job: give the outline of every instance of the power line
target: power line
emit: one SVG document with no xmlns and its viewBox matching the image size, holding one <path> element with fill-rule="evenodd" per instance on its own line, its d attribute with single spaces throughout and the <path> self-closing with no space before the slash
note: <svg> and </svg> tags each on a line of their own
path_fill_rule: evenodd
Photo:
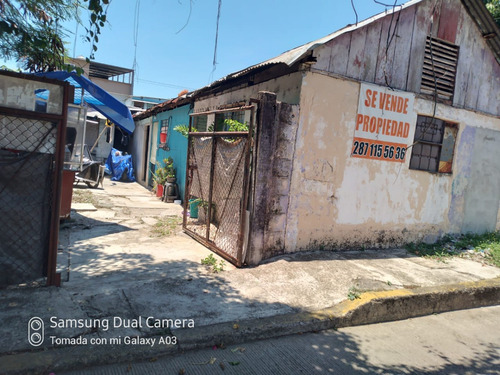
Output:
<svg viewBox="0 0 500 375">
<path fill-rule="evenodd" d="M 139 21 L 140 1 L 141 0 L 136 0 L 135 10 L 134 17 L 134 33 L 133 37 L 134 47 L 134 56 L 132 68 L 135 71 L 137 68 L 137 51 L 138 41 Z"/>
<path fill-rule="evenodd" d="M 218 43 L 219 23 L 221 10 L 221 6 L 222 0 L 218 0 L 218 10 L 216 24 L 215 47 L 214 45 L 213 67 L 212 71 L 210 75 L 209 81 L 213 81 L 213 75 L 216 69 L 217 61 L 217 49 Z"/>
<path fill-rule="evenodd" d="M 174 84 L 161 82 L 148 80 L 137 78 L 137 81 L 150 84 L 152 85 L 163 86 L 167 87 L 174 88 L 184 89 L 193 90 L 193 88 L 188 87 Z"/>
</svg>

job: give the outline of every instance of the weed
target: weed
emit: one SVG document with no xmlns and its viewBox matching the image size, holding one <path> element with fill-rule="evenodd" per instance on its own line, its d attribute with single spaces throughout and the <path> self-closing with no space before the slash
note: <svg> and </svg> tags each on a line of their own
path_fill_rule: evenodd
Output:
<svg viewBox="0 0 500 375">
<path fill-rule="evenodd" d="M 212 268 L 212 272 L 216 273 L 220 272 L 224 270 L 225 262 L 224 260 L 220 260 L 218 263 L 217 260 L 213 255 L 214 254 L 211 254 L 206 257 L 207 258 L 201 259 L 201 264 Z"/>
<path fill-rule="evenodd" d="M 411 243 L 406 246 L 407 250 L 416 255 L 437 259 L 442 261 L 446 258 L 455 256 L 466 257 L 483 260 L 500 268 L 500 231 L 482 234 L 468 234 L 456 236 L 445 236 L 440 240 L 433 244 L 417 243 L 419 244 Z"/>
<path fill-rule="evenodd" d="M 352 286 L 349 290 L 347 296 L 348 299 L 352 301 L 356 299 L 360 299 L 361 298 L 360 293 L 361 295 L 361 291 L 354 286 Z"/>
<path fill-rule="evenodd" d="M 93 193 L 86 189 L 85 190 L 81 189 L 74 189 L 73 192 L 72 198 L 72 202 L 77 203 L 89 203 L 97 207 L 99 206 L 99 202 L 97 198 Z"/>
<path fill-rule="evenodd" d="M 159 219 L 153 226 L 151 230 L 151 237 L 168 237 L 176 234 L 182 221 L 182 217 L 172 216 L 168 216 Z"/>
</svg>

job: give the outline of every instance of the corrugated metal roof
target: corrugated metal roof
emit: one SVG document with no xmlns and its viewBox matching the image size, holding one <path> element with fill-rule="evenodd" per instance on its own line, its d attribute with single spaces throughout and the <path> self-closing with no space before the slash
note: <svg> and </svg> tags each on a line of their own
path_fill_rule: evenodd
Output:
<svg viewBox="0 0 500 375">
<path fill-rule="evenodd" d="M 493 18 L 481 0 L 462 0 L 462 2 L 468 12 L 478 26 L 483 36 L 493 52 L 498 63 L 500 64 L 500 30 Z"/>
<path fill-rule="evenodd" d="M 426 0 L 412 0 L 404 4 L 398 5 L 385 11 L 358 23 L 349 25 L 326 36 L 295 48 L 285 52 L 276 57 L 251 66 L 239 71 L 230 74 L 212 83 L 189 94 L 190 99 L 212 88 L 223 84 L 228 81 L 242 76 L 263 67 L 281 64 L 285 64 L 291 66 L 306 57 L 314 49 L 346 33 L 354 31 L 361 28 L 386 16 L 412 6 Z M 463 4 L 479 28 L 493 52 L 498 62 L 500 63 L 500 30 L 490 14 L 481 0 L 461 0 Z M 156 106 L 134 117 L 136 119 L 140 119 L 149 117 L 149 115 L 158 113 L 179 105 L 176 98 Z"/>
<path fill-rule="evenodd" d="M 291 66 L 305 57 L 314 49 L 346 33 L 354 31 L 363 27 L 386 16 L 419 3 L 426 0 L 412 0 L 404 4 L 396 6 L 381 13 L 355 24 L 351 24 L 324 37 L 287 51 L 276 57 L 254 65 L 237 72 L 228 75 L 198 90 L 194 91 L 194 96 L 206 90 L 219 85 L 227 81 L 244 75 L 259 68 L 279 64 L 284 64 Z M 500 63 L 500 30 L 481 0 L 461 0 L 471 16 L 478 26 L 492 49 L 498 62 Z"/>
<path fill-rule="evenodd" d="M 142 112 L 135 114 L 133 117 L 135 121 L 141 120 L 152 116 L 162 112 L 188 104 L 192 101 L 192 97 L 189 93 L 179 97 L 168 100 L 164 102 L 154 106 Z"/>
<path fill-rule="evenodd" d="M 284 64 L 291 66 L 308 55 L 308 53 L 317 47 L 322 45 L 341 35 L 361 28 L 381 18 L 416 4 L 425 0 L 412 0 L 404 4 L 395 6 L 395 7 L 378 14 L 365 20 L 361 21 L 356 24 L 351 24 L 326 36 L 316 40 L 287 51 L 276 57 L 254 65 L 237 72 L 228 75 L 198 90 L 194 91 L 194 96 L 199 92 L 218 85 L 230 79 L 236 78 L 261 67 L 279 64 Z"/>
</svg>

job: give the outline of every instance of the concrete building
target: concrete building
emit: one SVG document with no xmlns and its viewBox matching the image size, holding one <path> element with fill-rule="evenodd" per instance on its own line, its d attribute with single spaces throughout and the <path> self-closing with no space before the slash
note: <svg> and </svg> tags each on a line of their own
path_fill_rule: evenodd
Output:
<svg viewBox="0 0 500 375">
<path fill-rule="evenodd" d="M 194 116 L 208 124 L 224 109 L 234 107 L 233 115 L 245 112 L 242 118 L 249 119 L 252 114 L 241 108 L 255 106 L 255 136 L 248 197 L 239 207 L 248 213 L 235 238 L 244 238 L 239 254 L 229 252 L 208 235 L 204 241 L 236 264 L 258 264 L 261 260 L 283 253 L 310 250 L 397 246 L 410 241 L 434 240 L 448 233 L 482 232 L 500 229 L 500 31 L 480 0 L 413 0 L 357 24 L 348 26 L 325 37 L 289 51 L 277 57 L 235 73 L 194 92 Z M 199 169 L 200 163 L 187 168 Z"/>
</svg>

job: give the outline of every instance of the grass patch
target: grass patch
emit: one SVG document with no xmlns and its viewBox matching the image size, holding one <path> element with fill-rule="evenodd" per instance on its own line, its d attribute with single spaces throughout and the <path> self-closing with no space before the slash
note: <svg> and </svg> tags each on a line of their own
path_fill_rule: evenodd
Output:
<svg viewBox="0 0 500 375">
<path fill-rule="evenodd" d="M 73 189 L 72 202 L 77 203 L 89 203 L 97 207 L 99 206 L 99 202 L 95 195 L 87 189 Z"/>
<path fill-rule="evenodd" d="M 180 225 L 182 224 L 182 218 L 177 216 L 167 216 L 161 218 L 155 223 L 151 229 L 151 237 L 167 237 L 175 235 L 180 229 Z"/>
<path fill-rule="evenodd" d="M 406 249 L 416 255 L 427 257 L 443 261 L 447 258 L 457 256 L 479 260 L 483 260 L 487 263 L 500 267 L 500 232 L 492 232 L 483 234 L 468 234 L 456 236 L 445 236 L 440 240 L 433 244 L 417 243 L 411 243 L 406 245 Z"/>
</svg>

